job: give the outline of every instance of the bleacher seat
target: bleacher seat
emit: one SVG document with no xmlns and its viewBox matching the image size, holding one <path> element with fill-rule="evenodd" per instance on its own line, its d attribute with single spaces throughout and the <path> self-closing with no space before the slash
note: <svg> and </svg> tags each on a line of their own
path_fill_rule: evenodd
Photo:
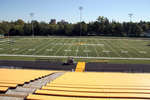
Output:
<svg viewBox="0 0 150 100">
<path fill-rule="evenodd" d="M 36 79 L 40 78 L 53 73 L 53 72 L 57 72 L 55 71 L 50 71 L 42 70 L 44 71 L 38 70 L 33 70 L 17 69 L 0 69 L 0 91 L 7 91 L 7 89 L 11 87 L 11 88 L 15 88 L 16 86 L 20 84 L 24 84 L 25 82 L 29 82 Z"/>
<path fill-rule="evenodd" d="M 128 99 L 130 98 L 126 99 L 124 99 L 116 98 L 118 99 L 114 98 L 85 98 L 75 97 L 71 97 L 57 96 L 52 96 L 44 95 L 40 95 L 30 94 L 27 98 L 27 100 L 147 100 L 145 99 Z"/>
<path fill-rule="evenodd" d="M 135 99 L 142 100 L 146 100 L 150 99 L 150 94 L 149 96 L 150 90 L 150 74 L 130 73 L 119 73 L 95 72 L 77 72 L 79 73 L 73 72 L 68 72 L 66 73 L 53 81 L 47 84 L 40 89 L 36 90 L 34 95 L 32 94 L 27 97 L 27 99 L 32 100 L 49 100 L 51 99 L 56 100 L 60 99 L 69 100 L 95 100 L 108 100 L 106 99 L 113 100 L 137 100 Z"/>
</svg>

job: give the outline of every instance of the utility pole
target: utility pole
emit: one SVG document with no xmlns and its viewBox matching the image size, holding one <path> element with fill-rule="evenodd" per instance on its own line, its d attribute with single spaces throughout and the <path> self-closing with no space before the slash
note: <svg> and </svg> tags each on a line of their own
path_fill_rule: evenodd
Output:
<svg viewBox="0 0 150 100">
<path fill-rule="evenodd" d="M 34 13 L 30 13 L 31 20 L 32 30 L 32 35 L 34 39 L 34 28 L 33 24 L 32 20 L 33 22 Z"/>
<path fill-rule="evenodd" d="M 80 37 L 82 34 L 82 22 L 81 24 L 82 20 L 82 13 L 83 7 L 81 6 L 79 6 L 80 14 Z"/>
</svg>

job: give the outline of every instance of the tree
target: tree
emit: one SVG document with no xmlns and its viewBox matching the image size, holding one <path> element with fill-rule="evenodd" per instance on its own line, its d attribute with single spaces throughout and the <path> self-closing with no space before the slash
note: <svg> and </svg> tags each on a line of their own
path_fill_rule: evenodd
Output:
<svg viewBox="0 0 150 100">
<path fill-rule="evenodd" d="M 4 32 L 1 28 L 0 30 L 0 34 L 3 35 L 4 35 Z"/>
<path fill-rule="evenodd" d="M 65 26 L 64 24 L 64 29 L 65 35 L 69 36 L 73 36 L 72 35 L 73 28 L 71 24 L 66 24 Z"/>
<path fill-rule="evenodd" d="M 142 32 L 143 34 L 143 30 L 137 23 L 135 27 L 135 32 L 136 36 L 139 36 L 137 37 L 141 36 Z"/>
<path fill-rule="evenodd" d="M 87 24 L 84 22 L 81 23 L 82 26 L 81 31 L 82 33 L 81 34 L 82 36 L 86 36 L 87 34 Z"/>
<path fill-rule="evenodd" d="M 3 31 L 5 35 L 8 35 L 9 33 L 10 28 L 11 30 L 11 24 L 9 22 L 5 21 L 3 21 L 0 26 L 0 28 L 2 31 L 2 33 Z"/>
<path fill-rule="evenodd" d="M 58 34 L 58 30 L 59 26 L 57 24 L 55 25 L 49 25 L 49 34 L 52 35 L 57 35 Z"/>
<path fill-rule="evenodd" d="M 73 32 L 73 36 L 80 36 L 80 23 L 76 23 L 78 24 L 74 24 Z"/>
<path fill-rule="evenodd" d="M 25 23 L 22 19 L 18 19 L 15 23 L 17 25 L 22 25 L 22 27 Z"/>
<path fill-rule="evenodd" d="M 34 34 L 35 35 L 45 36 L 50 35 L 54 35 L 65 36 L 63 35 L 72 36 L 78 36 L 83 35 L 81 36 L 91 35 L 95 35 L 100 36 L 98 35 L 111 36 L 141 36 L 142 33 L 150 30 L 150 22 L 141 21 L 137 23 L 130 22 L 126 22 L 120 23 L 115 21 L 111 21 L 111 23 L 106 17 L 100 16 L 99 16 L 96 21 L 90 22 L 89 23 L 81 22 L 72 24 L 67 22 L 63 20 L 57 23 L 55 19 L 52 19 L 50 23 L 43 22 L 39 22 L 35 20 L 30 23 L 28 21 L 27 23 L 22 20 L 23 19 L 17 19 L 19 20 L 12 22 L 14 21 L 9 22 L 5 21 L 0 22 L 0 34 L 11 35 L 17 36 L 15 35 L 24 36 L 30 36 Z M 33 28 L 32 26 L 33 24 Z"/>
<path fill-rule="evenodd" d="M 23 32 L 24 30 L 24 35 L 27 36 L 31 36 L 32 34 L 32 30 L 31 26 L 32 28 L 31 24 L 27 23 L 25 25 L 24 23 Z"/>
</svg>

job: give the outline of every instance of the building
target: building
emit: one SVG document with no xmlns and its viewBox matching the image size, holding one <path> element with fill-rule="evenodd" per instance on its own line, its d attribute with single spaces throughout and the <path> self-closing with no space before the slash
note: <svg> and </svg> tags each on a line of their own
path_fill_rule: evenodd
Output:
<svg viewBox="0 0 150 100">
<path fill-rule="evenodd" d="M 51 19 L 50 24 L 56 24 L 56 19 Z"/>
</svg>

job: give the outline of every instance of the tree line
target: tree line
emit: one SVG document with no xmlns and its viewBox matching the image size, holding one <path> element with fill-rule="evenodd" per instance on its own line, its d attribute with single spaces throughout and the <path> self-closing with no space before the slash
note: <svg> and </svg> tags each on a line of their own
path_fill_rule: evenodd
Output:
<svg viewBox="0 0 150 100">
<path fill-rule="evenodd" d="M 125 22 L 109 21 L 109 19 L 105 17 L 101 16 L 99 16 L 96 21 L 87 23 L 83 22 L 74 23 L 70 23 L 66 22 L 63 20 L 59 22 L 55 23 L 55 20 L 51 20 L 54 22 L 45 23 L 47 22 L 39 22 L 35 20 L 34 20 L 30 22 L 25 22 L 21 19 L 16 20 L 18 21 L 7 22 L 9 21 L 4 21 L 0 22 L 0 33 L 1 35 L 10 36 L 33 36 L 31 35 L 40 36 L 81 36 L 79 35 L 84 36 L 122 36 L 127 37 L 125 36 L 132 37 L 136 37 L 143 36 L 144 32 L 149 32 L 150 28 L 150 22 L 141 21 L 139 22 Z"/>
</svg>

